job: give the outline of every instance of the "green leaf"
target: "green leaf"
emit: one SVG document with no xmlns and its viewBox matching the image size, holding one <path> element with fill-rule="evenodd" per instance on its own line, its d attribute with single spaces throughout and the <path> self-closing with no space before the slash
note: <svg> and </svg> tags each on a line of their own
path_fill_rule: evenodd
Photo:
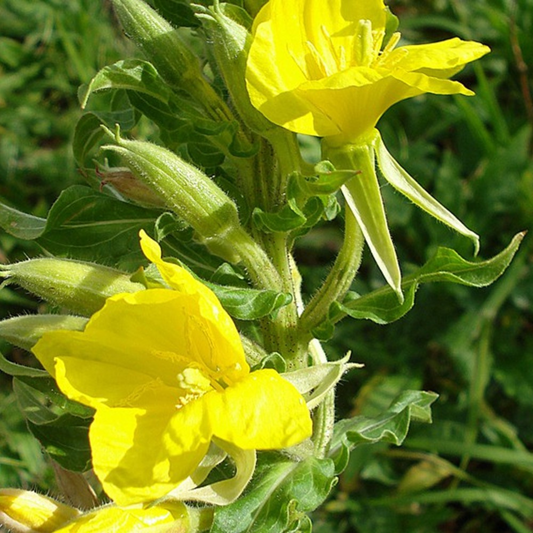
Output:
<svg viewBox="0 0 533 533">
<path fill-rule="evenodd" d="M 195 16 L 193 11 L 186 0 L 154 0 L 154 4 L 157 10 L 166 20 L 170 22 L 176 27 L 196 27 L 201 24 Z"/>
<path fill-rule="evenodd" d="M 81 95 L 81 102 L 82 108 L 85 108 L 89 98 L 92 94 L 104 90 L 117 89 L 131 90 L 144 93 L 164 102 L 168 102 L 171 92 L 170 90 L 151 63 L 138 59 L 126 59 L 105 67 L 97 73 L 86 88 L 85 94 Z"/>
<path fill-rule="evenodd" d="M 91 454 L 88 436 L 88 432 L 90 420 L 84 419 L 70 415 L 64 415 L 56 420 L 46 424 L 38 425 L 28 421 L 28 427 L 31 432 L 39 441 L 49 455 L 65 469 L 76 472 L 85 472 L 91 468 Z"/>
<path fill-rule="evenodd" d="M 298 190 L 301 194 L 307 197 L 329 195 L 337 193 L 341 187 L 360 172 L 356 170 L 336 170 L 334 166 L 328 161 L 322 161 L 314 167 L 317 177 L 310 178 L 296 174 L 291 175 L 289 179 L 289 190 Z"/>
<path fill-rule="evenodd" d="M 85 165 L 85 161 L 88 155 L 103 137 L 104 136 L 104 132 L 101 127 L 102 123 L 101 119 L 94 113 L 85 113 L 78 121 L 75 127 L 73 142 L 73 151 L 76 162 L 82 169 Z"/>
<path fill-rule="evenodd" d="M 61 193 L 49 212 L 45 231 L 36 241 L 52 254 L 59 256 L 67 256 L 78 259 L 126 267 L 131 264 L 136 266 L 145 260 L 140 250 L 138 236 L 140 229 L 144 229 L 149 233 L 153 233 L 154 222 L 159 215 L 159 211 L 148 210 L 116 199 L 83 186 L 72 186 Z"/>
<path fill-rule="evenodd" d="M 404 277 L 402 284 L 405 299 L 401 306 L 398 302 L 395 293 L 387 286 L 365 295 L 340 304 L 335 301 L 330 310 L 330 320 L 335 323 L 346 315 L 360 319 L 368 319 L 380 324 L 388 323 L 396 320 L 403 316 L 413 307 L 415 292 L 421 283 L 444 281 L 475 287 L 484 287 L 495 281 L 506 269 L 516 252 L 525 234 L 520 232 L 513 239 L 507 248 L 493 258 L 483 261 L 474 262 L 464 259 L 453 250 L 445 248 L 439 248 L 434 256 L 425 265 L 412 275 Z M 319 336 L 324 328 L 316 332 Z"/>
<path fill-rule="evenodd" d="M 122 131 L 129 131 L 135 126 L 139 119 L 139 115 L 132 106 L 132 104 L 125 91 L 118 91 L 112 98 L 112 111 L 94 111 L 84 114 L 78 121 L 75 127 L 73 142 L 73 151 L 76 162 L 81 169 L 85 167 L 87 158 L 92 151 L 96 148 L 105 134 L 101 126 L 104 124 L 110 127 L 115 127 L 118 123 Z"/>
<path fill-rule="evenodd" d="M 320 459 L 312 457 L 299 462 L 294 462 L 273 453 L 264 453 L 259 456 L 258 465 L 254 476 L 243 496 L 231 505 L 216 509 L 211 533 L 245 533 L 259 532 L 280 533 L 290 531 L 310 531 L 310 522 L 305 514 L 317 508 L 326 498 L 335 482 L 334 463 L 329 459 Z"/>
<path fill-rule="evenodd" d="M 346 466 L 347 452 L 360 444 L 382 442 L 391 443 L 398 446 L 402 444 L 407 435 L 411 421 L 431 422 L 431 414 L 430 405 L 439 397 L 435 393 L 419 391 L 404 391 L 395 399 L 384 413 L 375 417 L 356 416 L 350 419 L 342 420 L 335 424 L 334 434 L 331 444 L 329 455 L 336 460 L 337 467 L 341 472 Z"/>
<path fill-rule="evenodd" d="M 226 311 L 234 318 L 242 320 L 253 320 L 267 316 L 275 312 L 280 308 L 289 304 L 292 300 L 291 294 L 285 293 L 281 293 L 271 290 L 259 290 L 225 286 L 206 283 L 213 291 L 219 299 Z"/>
<path fill-rule="evenodd" d="M 32 240 L 37 238 L 43 233 L 46 223 L 45 219 L 33 216 L 19 211 L 0 202 L 0 227 L 9 234 L 19 239 L 26 240 Z"/>
<path fill-rule="evenodd" d="M 8 360 L 0 352 L 0 370 L 9 375 L 14 376 L 24 376 L 40 378 L 41 377 L 46 377 L 49 375 L 46 371 L 35 368 L 25 366 L 14 363 Z"/>
<path fill-rule="evenodd" d="M 295 211 L 290 205 L 286 205 L 279 211 L 274 213 L 266 212 L 259 208 L 255 208 L 252 214 L 254 226 L 261 231 L 270 233 L 275 232 L 287 232 L 298 228 L 304 225 L 307 219 L 299 210 Z"/>
<path fill-rule="evenodd" d="M 69 470 L 82 472 L 90 468 L 90 449 L 88 439 L 88 429 L 92 419 L 92 410 L 82 405 L 68 399 L 60 392 L 52 378 L 43 378 L 20 377 L 13 380 L 13 388 L 22 411 L 27 419 L 28 427 L 33 435 L 38 439 L 44 448 L 60 465 Z"/>
<path fill-rule="evenodd" d="M 13 381 L 13 387 L 22 410 L 27 419 L 38 425 L 44 423 L 57 419 L 61 416 L 68 414 L 85 418 L 91 418 L 93 413 L 91 408 L 69 399 L 61 392 L 53 378 L 48 375 L 46 378 L 27 376 L 18 376 Z"/>
</svg>

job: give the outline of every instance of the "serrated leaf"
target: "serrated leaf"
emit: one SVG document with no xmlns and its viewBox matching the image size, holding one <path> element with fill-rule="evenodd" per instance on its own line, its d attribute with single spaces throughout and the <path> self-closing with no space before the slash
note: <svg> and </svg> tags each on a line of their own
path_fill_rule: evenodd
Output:
<svg viewBox="0 0 533 533">
<path fill-rule="evenodd" d="M 343 303 L 334 303 L 330 310 L 330 321 L 336 322 L 347 315 L 353 318 L 368 319 L 380 324 L 384 324 L 397 320 L 408 312 L 414 305 L 415 292 L 421 283 L 444 281 L 475 287 L 484 287 L 495 281 L 505 270 L 511 261 L 524 237 L 524 233 L 519 233 L 513 239 L 507 248 L 496 256 L 485 261 L 472 262 L 461 257 L 453 250 L 445 248 L 439 248 L 434 256 L 426 264 L 413 274 L 405 277 L 402 282 L 402 288 L 405 300 L 400 306 L 395 294 L 389 287 L 383 287 L 371 293 Z M 317 335 L 321 335 L 321 331 L 317 331 Z"/>
<path fill-rule="evenodd" d="M 309 523 L 305 514 L 317 508 L 326 498 L 335 482 L 334 463 L 329 459 L 320 459 L 312 457 L 299 462 L 293 462 L 272 453 L 260 454 L 260 459 L 254 476 L 243 496 L 229 506 L 218 508 L 215 513 L 214 523 L 211 529 L 212 533 L 245 533 L 259 532 L 280 533 L 288 531 L 299 531 L 301 526 Z"/>
<path fill-rule="evenodd" d="M 285 293 L 281 293 L 271 290 L 259 290 L 235 287 L 227 287 L 210 283 L 206 283 L 214 292 L 226 310 L 232 317 L 242 320 L 253 320 L 267 316 L 275 312 L 280 308 L 289 304 L 292 300 L 291 294 Z"/>
<path fill-rule="evenodd" d="M 350 450 L 361 444 L 368 443 L 384 442 L 394 444 L 398 446 L 402 444 L 406 437 L 412 420 L 430 423 L 431 419 L 430 405 L 437 399 L 438 395 L 432 392 L 414 391 L 404 391 L 393 401 L 388 409 L 380 415 L 375 417 L 356 416 L 350 419 L 344 419 L 335 424 L 334 434 L 331 445 L 329 455 L 336 460 L 337 467 L 341 470 L 345 467 L 346 452 L 343 448 Z"/>
<path fill-rule="evenodd" d="M 153 65 L 146 61 L 138 59 L 126 59 L 105 67 L 96 74 L 86 88 L 85 93 L 81 98 L 81 104 L 83 109 L 86 105 L 89 98 L 94 93 L 105 90 L 131 90 L 147 94 L 163 102 L 168 102 L 171 92 Z"/>
<path fill-rule="evenodd" d="M 300 210 L 295 210 L 290 205 L 286 205 L 280 210 L 274 213 L 266 212 L 259 208 L 255 208 L 252 214 L 254 226 L 261 231 L 269 233 L 282 232 L 287 232 L 298 228 L 304 225 L 307 219 Z"/>
</svg>

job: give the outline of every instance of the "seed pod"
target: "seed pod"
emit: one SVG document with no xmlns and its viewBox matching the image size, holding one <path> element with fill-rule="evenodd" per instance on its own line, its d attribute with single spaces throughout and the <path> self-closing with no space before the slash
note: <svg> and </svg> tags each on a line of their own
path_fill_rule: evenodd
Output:
<svg viewBox="0 0 533 533">
<path fill-rule="evenodd" d="M 100 309 L 104 304 L 106 299 L 115 294 L 127 292 L 136 292 L 145 288 L 142 284 L 130 281 L 130 275 L 111 268 L 89 263 L 57 258 L 38 258 L 8 265 L 0 266 L 0 276 L 6 279 L 5 284 L 13 282 L 46 301 L 83 316 L 90 316 Z"/>
</svg>

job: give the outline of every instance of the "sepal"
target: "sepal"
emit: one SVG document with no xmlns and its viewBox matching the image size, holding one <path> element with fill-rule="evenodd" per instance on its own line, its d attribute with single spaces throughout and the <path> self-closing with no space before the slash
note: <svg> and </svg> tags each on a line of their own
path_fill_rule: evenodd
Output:
<svg viewBox="0 0 533 533">
<path fill-rule="evenodd" d="M 374 143 L 375 151 L 379 167 L 384 177 L 396 190 L 405 196 L 420 208 L 447 226 L 470 239 L 474 245 L 474 255 L 477 255 L 479 248 L 479 236 L 469 229 L 458 219 L 420 186 L 398 163 L 389 153 L 384 144 L 380 134 L 376 131 L 376 137 Z"/>
<path fill-rule="evenodd" d="M 334 389 L 344 374 L 346 372 L 354 368 L 360 368 L 365 365 L 354 363 L 348 363 L 351 354 L 349 352 L 344 358 L 338 361 L 321 364 L 283 374 L 282 377 L 294 385 L 297 390 L 303 395 L 310 410 L 319 405 L 325 398 L 328 392 Z"/>
<path fill-rule="evenodd" d="M 230 443 L 218 439 L 214 439 L 216 446 L 211 445 L 210 449 L 194 473 L 176 488 L 163 498 L 164 501 L 193 501 L 216 505 L 227 505 L 234 502 L 242 493 L 253 476 L 256 465 L 256 450 L 243 450 Z M 205 480 L 213 468 L 223 461 L 227 454 L 231 457 L 235 465 L 236 473 L 232 478 L 199 487 Z"/>
</svg>

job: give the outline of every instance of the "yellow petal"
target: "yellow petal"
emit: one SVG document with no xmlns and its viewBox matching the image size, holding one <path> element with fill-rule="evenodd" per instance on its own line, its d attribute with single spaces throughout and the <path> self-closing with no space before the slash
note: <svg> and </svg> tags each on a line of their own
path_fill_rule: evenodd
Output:
<svg viewBox="0 0 533 533">
<path fill-rule="evenodd" d="M 207 451 L 209 435 L 205 439 L 201 433 L 201 421 L 194 419 L 191 424 L 180 428 L 179 440 L 168 438 L 168 429 L 176 409 L 173 403 L 174 398 L 167 396 L 155 397 L 146 410 L 119 408 L 101 408 L 97 412 L 89 433 L 92 452 L 94 470 L 107 494 L 119 505 L 128 505 L 157 499 L 165 495 L 193 472 Z"/>
<path fill-rule="evenodd" d="M 254 24 L 254 35 L 248 58 L 246 74 L 247 87 L 253 105 L 271 121 L 294 132 L 333 138 L 331 144 L 358 143 L 358 137 L 371 131 L 383 113 L 396 102 L 427 92 L 439 94 L 474 94 L 461 84 L 446 79 L 462 69 L 465 64 L 480 57 L 490 50 L 479 43 L 462 41 L 456 38 L 434 44 L 407 46 L 394 49 L 395 39 L 380 53 L 387 17 L 385 7 L 381 0 L 363 1 L 335 0 L 327 3 L 322 0 L 270 0 L 260 12 Z"/>
<path fill-rule="evenodd" d="M 446 70 L 461 67 L 477 59 L 490 52 L 490 48 L 482 44 L 471 41 L 463 41 L 458 38 L 453 38 L 448 40 L 422 45 L 414 45 L 401 47 L 394 50 L 388 55 L 388 61 L 394 63 L 395 67 L 405 71 L 413 71 L 423 69 L 438 69 Z"/>
<path fill-rule="evenodd" d="M 84 332 L 58 331 L 45 334 L 33 349 L 35 354 L 49 372 L 56 377 L 62 390 L 71 397 L 94 407 L 101 401 L 112 406 L 118 401 L 136 394 L 141 387 L 152 387 L 155 381 L 170 387 L 176 387 L 178 374 L 193 361 L 215 374 L 224 373 L 232 380 L 238 379 L 249 371 L 238 333 L 233 323 L 226 313 L 219 314 L 219 309 L 204 302 L 200 295 L 190 295 L 166 289 L 150 289 L 132 295 L 122 294 L 108 299 L 103 309 L 91 318 Z M 55 362 L 61 358 L 61 377 L 57 372 Z"/>
<path fill-rule="evenodd" d="M 81 515 L 78 510 L 47 497 L 33 492 L 17 489 L 0 489 L 0 526 L 5 526 L 15 531 L 29 531 L 37 533 L 54 533 L 59 527 Z"/>
<path fill-rule="evenodd" d="M 97 533 L 115 531 L 122 533 L 133 533 L 172 524 L 172 530 L 167 530 L 177 533 L 188 531 L 188 517 L 186 507 L 182 504 L 175 504 L 171 509 L 160 506 L 136 509 L 122 509 L 115 506 L 104 507 L 84 515 L 61 529 L 56 530 L 56 533 Z"/>
<path fill-rule="evenodd" d="M 284 380 L 276 371 L 269 369 L 254 372 L 222 393 L 206 395 L 203 399 L 213 425 L 214 435 L 243 449 L 256 449 L 260 450 L 277 449 L 293 446 L 311 436 L 312 424 L 309 412 L 303 398 L 293 385 Z"/>
<path fill-rule="evenodd" d="M 393 74 L 394 78 L 413 88 L 418 90 L 420 93 L 447 94 L 462 94 L 468 96 L 475 94 L 458 81 L 443 79 L 436 77 L 432 77 L 420 72 L 407 72 L 396 70 Z"/>
</svg>

